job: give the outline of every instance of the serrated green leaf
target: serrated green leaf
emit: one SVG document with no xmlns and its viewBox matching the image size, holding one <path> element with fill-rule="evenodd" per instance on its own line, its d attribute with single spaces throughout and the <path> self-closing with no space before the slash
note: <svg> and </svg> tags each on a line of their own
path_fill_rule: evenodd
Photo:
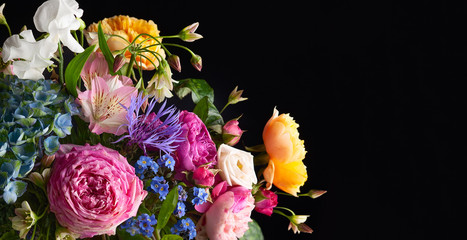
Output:
<svg viewBox="0 0 467 240">
<path fill-rule="evenodd" d="M 113 69 L 114 59 L 113 55 L 109 48 L 107 44 L 107 40 L 102 29 L 101 24 L 99 21 L 98 28 L 98 37 L 99 47 L 108 65 L 109 71 L 111 73 L 113 73 Z"/>
<path fill-rule="evenodd" d="M 78 85 L 78 83 L 80 79 L 80 74 L 83 67 L 92 52 L 94 52 L 96 45 L 93 45 L 87 48 L 81 53 L 77 55 L 69 62 L 65 71 L 65 77 L 66 87 L 69 93 L 75 97 L 77 96 L 77 91 L 76 89 Z"/>
<path fill-rule="evenodd" d="M 173 187 L 169 193 L 167 195 L 165 200 L 163 201 L 161 209 L 158 216 L 156 229 L 159 231 L 164 228 L 170 218 L 176 207 L 178 200 L 178 189 L 177 187 Z"/>
<path fill-rule="evenodd" d="M 208 83 L 203 79 L 183 79 L 178 82 L 174 87 L 174 91 L 177 96 L 181 99 L 190 93 L 192 93 L 192 99 L 195 104 L 196 104 L 202 99 L 205 97 L 208 97 L 209 101 L 212 102 L 214 101 L 214 91 Z"/>
</svg>

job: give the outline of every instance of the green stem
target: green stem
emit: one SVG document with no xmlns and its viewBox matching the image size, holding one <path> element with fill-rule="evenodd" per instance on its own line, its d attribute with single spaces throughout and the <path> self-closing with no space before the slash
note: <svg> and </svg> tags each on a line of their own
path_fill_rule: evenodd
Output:
<svg viewBox="0 0 467 240">
<path fill-rule="evenodd" d="M 160 234 L 160 230 L 157 229 L 153 232 L 155 232 L 155 237 L 153 233 L 153 238 L 154 236 L 156 240 L 160 240 L 161 238 Z"/>
<path fill-rule="evenodd" d="M 59 60 L 60 58 L 59 65 L 59 77 L 62 84 L 64 84 L 64 61 L 62 47 L 60 42 L 58 42 L 58 46 Z"/>
<path fill-rule="evenodd" d="M 277 209 L 281 209 L 289 211 L 292 215 L 295 215 L 295 213 L 291 210 L 287 208 L 283 207 L 281 207 L 278 206 L 274 208 Z"/>
<path fill-rule="evenodd" d="M 32 235 L 30 239 L 34 239 L 37 226 L 37 224 L 35 224 L 34 227 Z"/>
<path fill-rule="evenodd" d="M 188 48 L 182 45 L 178 44 L 168 43 L 164 43 L 163 46 L 165 45 L 166 46 L 172 46 L 181 48 L 189 52 L 192 56 L 195 55 L 194 52 L 193 52 Z"/>
<path fill-rule="evenodd" d="M 84 31 L 82 30 L 80 30 L 80 42 L 81 46 L 85 47 L 84 46 Z"/>
<path fill-rule="evenodd" d="M 132 54 L 130 60 L 125 76 L 129 77 L 131 76 L 131 72 L 133 68 L 133 64 L 134 64 L 136 58 L 136 54 Z"/>
<path fill-rule="evenodd" d="M 227 103 L 222 109 L 220 112 L 221 115 L 223 112 L 227 107 L 228 105 L 229 107 L 230 103 Z"/>
<path fill-rule="evenodd" d="M 9 33 L 9 37 L 10 36 L 12 35 L 11 30 L 7 22 L 6 23 L 6 19 L 4 23 L 4 24 L 6 27 Z"/>
</svg>

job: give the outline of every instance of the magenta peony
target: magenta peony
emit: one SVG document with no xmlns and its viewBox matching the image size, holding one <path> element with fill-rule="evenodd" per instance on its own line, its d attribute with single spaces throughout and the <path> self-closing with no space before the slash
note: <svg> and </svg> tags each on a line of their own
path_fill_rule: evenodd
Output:
<svg viewBox="0 0 467 240">
<path fill-rule="evenodd" d="M 194 113 L 186 111 L 182 111 L 179 116 L 179 120 L 182 125 L 182 132 L 181 137 L 185 140 L 178 144 L 177 149 L 175 152 L 175 157 L 176 161 L 175 170 L 178 174 L 178 176 L 185 176 L 180 172 L 185 171 L 193 171 L 200 166 L 206 164 L 209 166 L 215 166 L 217 162 L 217 153 L 215 144 L 214 144 L 206 127 L 199 117 Z"/>
<path fill-rule="evenodd" d="M 83 146 L 67 144 L 63 144 L 57 153 L 47 188 L 47 194 L 50 204 L 50 211 L 54 213 L 58 222 L 72 233 L 80 235 L 80 238 L 87 238 L 96 235 L 105 234 L 114 235 L 117 226 L 129 218 L 135 216 L 140 205 L 148 193 L 143 188 L 143 183 L 135 174 L 135 169 L 127 163 L 127 159 L 114 150 L 105 147 L 99 144 L 95 146 L 88 145 Z"/>
<path fill-rule="evenodd" d="M 249 190 L 241 186 L 231 187 L 227 187 L 227 183 L 225 181 L 218 184 L 212 191 L 213 204 L 208 203 L 196 208 L 196 209 L 204 214 L 198 222 L 196 227 L 197 233 L 196 240 L 202 240 L 206 239 L 215 240 L 232 240 L 242 237 L 248 229 L 248 222 L 252 221 L 250 217 L 251 213 L 254 208 L 254 199 Z"/>
</svg>

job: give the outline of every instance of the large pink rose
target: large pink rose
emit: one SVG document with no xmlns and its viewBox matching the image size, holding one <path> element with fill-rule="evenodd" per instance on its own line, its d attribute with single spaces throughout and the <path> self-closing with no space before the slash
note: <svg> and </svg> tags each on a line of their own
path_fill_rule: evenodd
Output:
<svg viewBox="0 0 467 240">
<path fill-rule="evenodd" d="M 248 222 L 252 221 L 250 217 L 254 206 L 255 201 L 250 190 L 242 186 L 228 187 L 225 181 L 218 184 L 212 191 L 211 197 L 213 198 L 213 203 L 208 203 L 196 208 L 199 212 L 205 212 L 198 222 L 196 227 L 197 233 L 196 240 L 202 240 L 208 239 L 213 240 L 235 240 L 243 236 L 248 229 Z"/>
<path fill-rule="evenodd" d="M 175 153 L 176 164 L 175 169 L 177 173 L 181 173 L 183 171 L 193 171 L 203 164 L 210 163 L 209 166 L 215 166 L 217 162 L 217 153 L 215 144 L 214 144 L 206 127 L 199 117 L 194 113 L 186 111 L 182 111 L 179 116 L 179 120 L 182 125 L 182 133 L 181 135 L 184 139 L 184 141 L 180 142 Z"/>
<path fill-rule="evenodd" d="M 116 151 L 105 147 L 99 144 L 95 146 L 86 145 L 82 146 L 67 144 L 63 144 L 57 153 L 47 188 L 48 197 L 50 204 L 50 211 L 54 213 L 59 223 L 73 233 L 83 238 L 91 237 L 95 235 L 105 234 L 114 235 L 117 226 L 129 218 L 135 216 L 140 205 L 148 193 L 143 188 L 143 183 L 135 174 L 135 169 L 128 163 L 126 159 Z"/>
</svg>

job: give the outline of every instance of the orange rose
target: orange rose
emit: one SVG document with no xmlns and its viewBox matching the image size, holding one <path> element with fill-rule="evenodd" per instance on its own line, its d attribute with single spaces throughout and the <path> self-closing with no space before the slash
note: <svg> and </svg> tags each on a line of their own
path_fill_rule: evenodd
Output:
<svg viewBox="0 0 467 240">
<path fill-rule="evenodd" d="M 306 153 L 304 146 L 304 141 L 299 139 L 299 134 L 297 129 L 299 126 L 288 113 L 279 115 L 279 113 L 275 108 L 273 115 L 267 123 L 263 132 L 263 139 L 266 150 L 270 158 L 269 163 L 263 174 L 267 183 L 267 189 L 271 188 L 273 184 L 280 189 L 292 195 L 296 196 L 299 191 L 299 187 L 304 185 L 307 179 L 307 175 L 306 166 L 302 163 Z"/>
<path fill-rule="evenodd" d="M 109 48 L 112 52 L 120 50 L 128 46 L 128 42 L 132 42 L 138 35 L 143 33 L 148 34 L 154 37 L 159 37 L 159 31 L 156 24 L 151 20 L 148 21 L 127 16 L 120 15 L 109 18 L 105 18 L 101 22 L 102 29 L 105 34 L 116 35 L 121 37 L 112 36 L 107 41 Z M 135 58 L 137 66 L 141 65 L 143 70 L 153 70 L 159 65 L 159 61 L 155 55 L 149 52 L 143 52 L 142 55 Z M 165 53 L 157 41 L 147 36 L 139 36 L 134 43 L 140 44 L 144 47 L 150 47 L 147 49 L 157 54 L 159 58 L 165 58 Z M 98 24 L 94 23 L 89 26 L 87 30 L 90 33 L 87 35 L 89 44 L 95 44 L 97 41 Z M 128 50 L 124 54 L 128 63 L 130 60 L 131 54 Z M 159 41 L 162 41 L 162 38 L 158 38 Z"/>
</svg>

